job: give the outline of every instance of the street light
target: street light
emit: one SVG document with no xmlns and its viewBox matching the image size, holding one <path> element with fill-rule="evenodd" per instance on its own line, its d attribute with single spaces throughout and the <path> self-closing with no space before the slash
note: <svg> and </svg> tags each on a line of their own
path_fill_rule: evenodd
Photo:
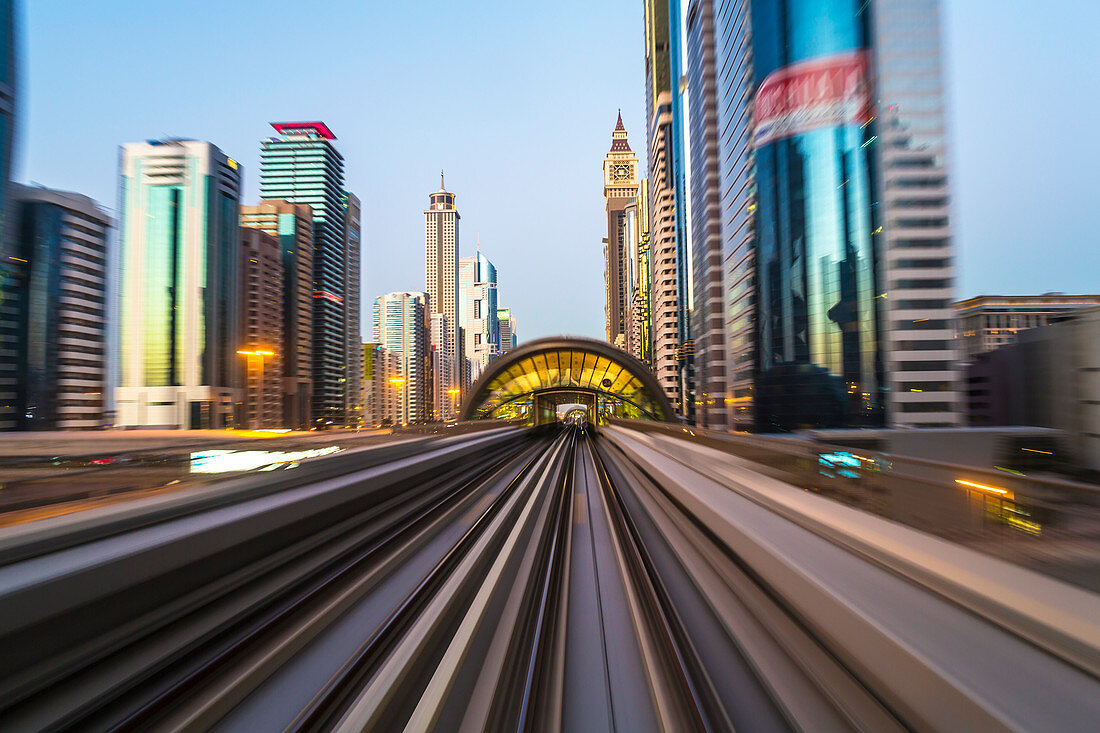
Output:
<svg viewBox="0 0 1100 733">
<path fill-rule="evenodd" d="M 394 385 L 396 392 L 396 410 L 397 414 L 395 416 L 394 423 L 396 427 L 399 420 L 401 407 L 400 403 L 401 397 L 401 389 L 406 381 L 405 378 L 398 376 L 389 378 L 389 382 Z"/>
<path fill-rule="evenodd" d="M 259 422 L 260 406 L 262 405 L 264 397 L 264 361 L 265 357 L 276 355 L 274 351 L 259 349 L 252 350 L 238 350 L 237 354 L 242 355 L 247 357 L 248 370 L 251 372 L 254 364 L 259 364 L 259 392 L 257 401 L 256 418 L 249 422 L 254 423 L 250 425 L 251 429 L 257 429 L 260 427 Z"/>
<path fill-rule="evenodd" d="M 461 391 L 458 387 L 447 390 L 447 393 L 451 396 L 452 400 L 452 418 L 457 417 L 456 400 Z"/>
</svg>

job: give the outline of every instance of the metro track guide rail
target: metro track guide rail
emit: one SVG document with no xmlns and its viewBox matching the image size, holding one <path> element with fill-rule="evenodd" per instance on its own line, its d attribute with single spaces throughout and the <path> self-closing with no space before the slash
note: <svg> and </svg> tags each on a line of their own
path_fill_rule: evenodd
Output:
<svg viewBox="0 0 1100 733">
<path fill-rule="evenodd" d="M 1044 713 L 1059 730 L 1083 729 L 1100 715 L 1100 682 L 1077 665 L 1017 640 L 993 618 L 986 620 L 788 514 L 770 513 L 746 487 L 759 479 L 700 450 L 615 427 L 599 434 L 575 426 L 548 436 L 503 429 L 431 446 L 358 471 L 353 460 L 318 464 L 320 479 L 261 493 L 253 487 L 196 497 L 194 507 L 130 508 L 81 541 L 42 541 L 0 568 L 0 610 L 48 608 L 43 596 L 65 579 L 77 589 L 58 595 L 56 615 L 33 620 L 0 616 L 0 642 L 16 639 L 16 667 L 0 683 L 0 716 L 5 729 L 210 730 L 698 730 L 867 730 L 942 729 L 947 720 L 972 729 L 1028 729 Z M 141 604 L 141 584 L 174 582 L 181 570 L 98 590 L 80 589 L 101 562 L 126 564 L 135 552 L 155 563 L 179 561 L 166 549 L 192 532 L 210 532 L 207 517 L 240 543 L 262 543 L 266 553 L 245 554 L 179 588 L 149 586 L 162 604 Z M 963 663 L 954 689 L 943 638 L 926 638 L 927 623 L 859 628 L 891 606 L 873 595 L 875 584 L 915 603 L 943 624 L 941 634 L 968 627 L 974 647 L 1002 657 Z M 58 623 L 96 624 L 78 613 L 107 599 L 134 606 L 129 625 L 75 649 L 60 649 L 48 640 Z M 1008 660 L 1026 660 L 1058 684 L 1046 700 L 1007 700 L 993 692 Z M 298 507 L 302 517 L 333 518 L 286 524 L 286 507 Z M 855 574 L 852 579 L 813 575 L 831 567 Z M 1078 633 L 1077 660 L 1096 650 Z M 899 687 L 900 670 L 911 670 L 913 691 Z M 941 697 L 941 708 L 929 708 L 929 690 Z"/>
</svg>

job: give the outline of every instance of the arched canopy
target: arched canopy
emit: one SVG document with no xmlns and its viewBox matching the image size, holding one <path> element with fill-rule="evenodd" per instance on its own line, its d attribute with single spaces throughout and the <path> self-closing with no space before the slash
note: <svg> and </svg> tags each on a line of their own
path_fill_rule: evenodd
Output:
<svg viewBox="0 0 1100 733">
<path fill-rule="evenodd" d="M 675 412 L 650 370 L 637 359 L 605 342 L 591 339 L 558 337 L 531 341 L 492 362 L 473 387 L 468 398 L 463 401 L 461 420 L 517 417 L 517 405 L 530 405 L 533 398 L 539 394 L 566 391 L 593 393 L 604 407 L 618 416 L 663 421 L 676 421 Z"/>
</svg>

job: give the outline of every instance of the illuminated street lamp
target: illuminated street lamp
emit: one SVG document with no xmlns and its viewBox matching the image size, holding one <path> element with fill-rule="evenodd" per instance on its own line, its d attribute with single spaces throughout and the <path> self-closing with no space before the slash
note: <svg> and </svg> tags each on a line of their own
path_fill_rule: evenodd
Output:
<svg viewBox="0 0 1100 733">
<path fill-rule="evenodd" d="M 447 393 L 451 396 L 452 400 L 452 417 L 457 417 L 457 413 L 456 402 L 457 398 L 461 391 L 458 387 L 447 390 Z"/>
<path fill-rule="evenodd" d="M 264 361 L 266 357 L 275 355 L 274 351 L 259 349 L 253 350 L 237 350 L 238 355 L 247 356 L 247 369 L 251 373 L 255 364 L 258 364 L 259 380 L 259 390 L 257 402 L 256 416 L 254 420 L 250 420 L 250 425 L 251 429 L 257 429 L 260 427 L 259 422 L 260 406 L 262 405 L 264 396 Z"/>
<path fill-rule="evenodd" d="M 397 416 L 396 414 L 394 424 L 398 424 L 401 407 L 401 390 L 406 381 L 405 378 L 398 376 L 389 378 L 389 382 L 394 385 L 396 392 L 396 404 Z"/>
</svg>

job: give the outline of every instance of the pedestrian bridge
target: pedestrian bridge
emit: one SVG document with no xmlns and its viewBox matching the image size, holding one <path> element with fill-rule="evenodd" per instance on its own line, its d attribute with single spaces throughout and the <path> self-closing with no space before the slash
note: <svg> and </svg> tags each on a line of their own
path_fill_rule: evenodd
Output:
<svg viewBox="0 0 1100 733">
<path fill-rule="evenodd" d="M 676 421 L 675 412 L 650 370 L 637 359 L 605 342 L 592 339 L 555 337 L 531 341 L 492 362 L 470 391 L 470 395 L 463 403 L 460 420 L 511 419 L 537 425 L 556 422 L 558 405 L 577 404 L 587 406 L 589 423 L 601 424 L 611 417 L 661 421 Z"/>
</svg>

